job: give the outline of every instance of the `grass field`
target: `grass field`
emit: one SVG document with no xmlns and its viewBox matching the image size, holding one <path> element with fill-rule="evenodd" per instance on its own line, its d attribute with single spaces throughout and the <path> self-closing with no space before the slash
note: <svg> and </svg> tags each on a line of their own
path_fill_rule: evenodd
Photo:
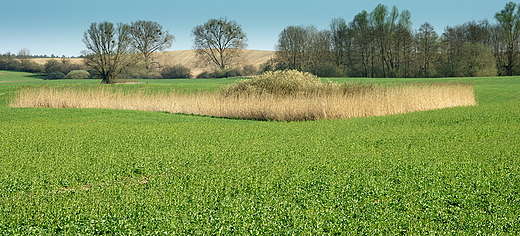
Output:
<svg viewBox="0 0 520 236">
<path fill-rule="evenodd" d="M 0 81 L 27 81 L 0 83 L 0 212 L 0 233 L 5 234 L 62 235 L 88 234 L 157 235 L 161 234 L 202 235 L 250 234 L 263 235 L 284 234 L 297 235 L 361 234 L 374 235 L 415 234 L 490 235 L 518 235 L 520 229 L 520 77 L 441 79 L 378 79 L 385 82 L 473 80 L 479 105 L 377 117 L 305 122 L 269 122 L 225 119 L 154 112 L 97 109 L 11 108 L 6 105 L 17 89 L 28 83 L 47 83 L 29 74 L 13 74 L 1 71 Z M 156 81 L 148 84 L 116 86 L 149 86 L 153 89 L 215 90 L 220 84 L 233 83 L 232 79 L 220 80 L 182 80 Z M 50 81 L 58 84 L 99 82 L 99 81 Z M 366 79 L 333 79 L 357 81 Z"/>
</svg>

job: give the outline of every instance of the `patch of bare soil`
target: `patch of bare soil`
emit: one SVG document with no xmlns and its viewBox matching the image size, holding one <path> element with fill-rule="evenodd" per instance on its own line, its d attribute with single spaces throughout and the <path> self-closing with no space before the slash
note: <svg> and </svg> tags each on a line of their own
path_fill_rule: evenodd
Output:
<svg viewBox="0 0 520 236">
<path fill-rule="evenodd" d="M 36 63 L 39 64 L 44 64 L 48 61 L 52 59 L 60 61 L 63 59 L 59 58 L 32 58 L 31 61 Z M 68 61 L 73 64 L 83 64 L 83 58 L 67 58 Z"/>
</svg>

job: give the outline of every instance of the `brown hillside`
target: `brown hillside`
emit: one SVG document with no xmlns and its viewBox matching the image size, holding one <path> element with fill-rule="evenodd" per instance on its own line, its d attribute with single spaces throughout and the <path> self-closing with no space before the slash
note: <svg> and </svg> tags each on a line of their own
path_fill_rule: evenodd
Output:
<svg viewBox="0 0 520 236">
<path fill-rule="evenodd" d="M 49 60 L 54 59 L 59 61 L 63 60 L 60 58 L 34 58 L 30 60 L 38 64 L 44 64 Z M 83 63 L 83 59 L 79 58 L 68 58 L 65 60 L 69 60 L 72 64 L 81 64 Z"/>
<path fill-rule="evenodd" d="M 206 66 L 197 64 L 198 60 L 194 50 L 181 50 L 179 51 L 174 51 L 160 52 L 155 55 L 156 61 L 160 63 L 162 66 L 181 65 L 190 68 L 193 74 L 196 75 L 204 71 L 211 71 L 215 68 L 210 65 Z M 258 67 L 266 62 L 274 55 L 274 51 L 258 50 L 244 50 L 244 54 L 240 57 L 240 65 L 252 65 Z"/>
<path fill-rule="evenodd" d="M 191 69 L 193 75 L 197 75 L 204 71 L 211 71 L 215 68 L 211 66 L 197 65 L 198 58 L 196 56 L 194 50 L 181 50 L 177 51 L 173 51 L 159 52 L 155 54 L 155 60 L 162 66 L 182 65 Z M 240 65 L 252 65 L 258 67 L 267 61 L 274 55 L 274 51 L 258 50 L 244 50 L 244 54 L 242 55 Z M 31 60 L 39 64 L 44 64 L 51 58 L 36 58 Z M 83 63 L 83 59 L 77 58 L 69 59 L 71 63 L 78 64 Z M 59 58 L 54 58 L 57 60 L 62 60 Z"/>
</svg>

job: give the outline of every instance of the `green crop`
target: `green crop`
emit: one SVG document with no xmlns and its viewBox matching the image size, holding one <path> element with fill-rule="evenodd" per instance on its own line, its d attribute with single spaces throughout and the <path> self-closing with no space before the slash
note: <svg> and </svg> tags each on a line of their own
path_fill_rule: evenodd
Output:
<svg viewBox="0 0 520 236">
<path fill-rule="evenodd" d="M 61 235 L 91 234 L 154 235 L 167 234 L 198 235 L 255 234 L 259 235 L 400 234 L 504 234 L 515 235 L 520 233 L 520 100 L 517 93 L 520 83 L 519 77 L 476 78 L 474 82 L 480 105 L 378 117 L 302 122 L 268 122 L 225 119 L 154 112 L 87 109 L 11 108 L 0 105 L 0 232 L 4 234 Z M 15 85 L 0 84 L 0 93 L 14 93 Z"/>
</svg>

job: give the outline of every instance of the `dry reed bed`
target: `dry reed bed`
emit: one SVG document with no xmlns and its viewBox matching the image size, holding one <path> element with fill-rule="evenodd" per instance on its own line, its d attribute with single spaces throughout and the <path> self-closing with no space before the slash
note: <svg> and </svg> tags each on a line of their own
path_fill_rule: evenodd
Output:
<svg viewBox="0 0 520 236">
<path fill-rule="evenodd" d="M 167 94 L 161 93 L 152 94 L 137 91 L 133 92 L 118 90 L 103 86 L 88 89 L 71 87 L 65 88 L 57 88 L 48 86 L 38 87 L 28 87 L 21 89 L 11 106 L 16 107 L 86 108 L 95 108 L 118 109 L 152 111 L 164 111 L 172 113 L 181 113 L 260 120 L 300 121 L 305 120 L 338 119 L 396 114 L 460 106 L 471 106 L 476 104 L 473 86 L 469 84 L 459 83 L 442 83 L 440 84 L 410 84 L 384 87 L 376 86 L 369 90 L 355 93 L 346 93 L 339 91 L 328 92 L 323 94 L 316 93 L 289 95 L 275 95 L 267 93 L 244 93 L 231 96 L 220 93 L 203 93 L 193 94 L 171 93 Z"/>
</svg>

